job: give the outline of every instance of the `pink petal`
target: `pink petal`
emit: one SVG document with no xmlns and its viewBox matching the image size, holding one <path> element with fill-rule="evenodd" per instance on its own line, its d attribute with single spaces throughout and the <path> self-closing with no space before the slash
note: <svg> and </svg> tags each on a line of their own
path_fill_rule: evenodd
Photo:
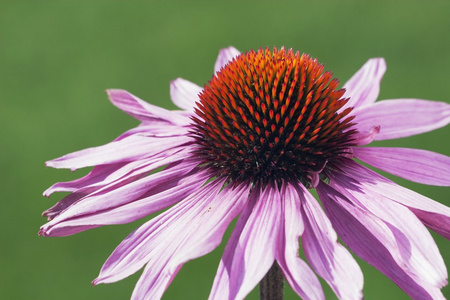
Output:
<svg viewBox="0 0 450 300">
<path fill-rule="evenodd" d="M 345 174 L 360 184 L 364 189 L 368 193 L 388 198 L 405 206 L 411 209 L 418 218 L 427 226 L 446 238 L 450 240 L 450 208 L 419 194 L 400 186 L 386 178 L 367 168 L 348 159 L 345 164 Z"/>
<path fill-rule="evenodd" d="M 124 90 L 110 89 L 112 90 L 107 90 L 108 95 L 112 103 L 117 107 L 133 117 L 143 122 L 161 126 L 168 123 L 184 126 L 190 123 L 190 119 L 175 111 L 170 111 L 144 101 Z"/>
<path fill-rule="evenodd" d="M 152 124 L 146 123 L 141 123 L 136 127 L 129 130 L 125 132 L 115 139 L 114 141 L 119 141 L 125 138 L 132 136 L 158 137 L 168 137 L 181 136 L 185 135 L 189 131 L 188 126 L 181 126 L 165 122 L 165 123 Z"/>
<path fill-rule="evenodd" d="M 181 136 L 186 135 L 189 129 L 189 125 L 185 126 L 176 125 L 167 123 L 154 125 L 156 124 L 141 123 L 141 124 L 118 137 L 116 140 L 120 140 L 129 135 L 140 135 L 148 137 L 170 137 Z"/>
<path fill-rule="evenodd" d="M 293 187 L 289 185 L 283 187 L 282 193 L 284 213 L 284 232 L 281 233 L 281 241 L 276 255 L 276 259 L 284 274 L 285 279 L 297 294 L 303 299 L 325 299 L 319 280 L 312 270 L 303 260 L 299 258 L 299 238 L 303 233 L 304 228 L 302 218 L 300 207 L 301 204 Z"/>
<path fill-rule="evenodd" d="M 223 234 L 231 220 L 240 212 L 249 192 L 249 187 L 242 187 L 234 189 L 226 188 L 222 191 L 223 181 L 217 180 L 200 189 L 177 205 L 148 222 L 140 227 L 121 243 L 107 260 L 94 284 L 114 282 L 132 274 L 141 268 L 144 264 L 148 263 L 133 293 L 133 299 L 159 299 L 177 272 L 186 261 L 202 256 L 216 248 L 221 241 Z"/>
<path fill-rule="evenodd" d="M 381 80 L 386 70 L 386 65 L 383 58 L 374 58 L 368 60 L 357 73 L 354 74 L 350 80 L 345 83 L 344 87 L 346 91 L 343 97 L 350 98 L 349 102 L 344 107 L 363 107 L 376 101 L 379 93 Z"/>
<path fill-rule="evenodd" d="M 413 181 L 429 185 L 446 186 L 450 186 L 450 157 L 430 151 L 416 149 L 400 148 L 354 147 L 353 152 L 355 157 L 377 168 L 403 178 Z"/>
<path fill-rule="evenodd" d="M 298 187 L 298 195 L 302 204 L 302 218 L 304 222 L 305 230 L 302 236 L 302 242 L 306 258 L 317 274 L 321 276 L 331 287 L 339 299 L 362 299 L 363 275 L 358 265 L 350 253 L 341 245 L 337 241 L 337 236 L 331 224 L 316 199 L 300 184 Z"/>
<path fill-rule="evenodd" d="M 68 154 L 56 159 L 46 162 L 47 166 L 55 168 L 69 168 L 73 170 L 85 167 L 105 164 L 122 163 L 137 160 L 153 156 L 167 151 L 171 149 L 177 151 L 181 150 L 175 148 L 189 142 L 191 139 L 187 136 L 178 136 L 163 138 L 134 135 L 120 140 L 111 142 L 107 144 L 82 150 Z"/>
<path fill-rule="evenodd" d="M 180 193 L 182 190 L 181 186 L 186 177 L 197 164 L 191 163 L 182 163 L 175 166 L 169 167 L 164 170 L 124 185 L 114 186 L 107 186 L 74 202 L 64 210 L 58 214 L 41 228 L 41 235 L 50 236 L 61 236 L 76 233 L 88 229 L 104 225 L 125 223 L 133 221 L 141 216 L 145 216 L 155 211 L 162 209 L 160 202 L 166 199 L 162 204 L 165 208 L 181 198 L 171 199 L 170 194 L 163 196 L 159 194 L 180 186 Z M 120 207 L 138 200 L 142 201 L 137 204 L 130 205 L 150 204 L 150 208 L 143 211 L 135 211 L 129 215 L 124 213 L 124 209 Z M 199 185 L 203 184 L 205 179 L 199 179 Z M 115 218 L 109 218 L 111 214 L 115 215 Z M 120 216 L 116 215 L 121 212 Z"/>
<path fill-rule="evenodd" d="M 361 132 L 367 131 L 374 126 L 380 125 L 381 129 L 379 134 L 375 138 L 375 140 L 383 140 L 392 139 L 410 136 L 430 131 L 447 125 L 450 121 L 450 105 L 446 103 L 414 99 L 396 99 L 394 100 L 384 100 L 361 108 L 354 112 L 355 116 L 354 123 L 357 123 L 356 127 Z"/>
<path fill-rule="evenodd" d="M 214 73 L 216 73 L 235 57 L 241 54 L 240 53 L 236 48 L 235 48 L 231 46 L 230 47 L 221 49 L 215 63 L 214 69 Z"/>
<path fill-rule="evenodd" d="M 172 81 L 170 85 L 170 96 L 174 104 L 180 108 L 189 112 L 193 112 L 196 105 L 196 103 L 199 99 L 199 95 L 203 89 L 199 86 L 187 80 L 180 78 L 176 78 L 178 79 Z"/>
<path fill-rule="evenodd" d="M 414 267 L 420 268 L 420 257 L 416 260 L 412 253 L 416 254 L 420 253 L 411 248 L 411 252 L 407 252 L 407 246 L 413 246 L 405 235 L 402 239 L 402 232 L 398 230 L 395 226 L 381 220 L 367 210 L 357 205 L 352 204 L 346 197 L 325 184 L 321 183 L 318 188 L 318 192 L 328 216 L 345 244 L 360 257 L 376 267 L 380 271 L 391 279 L 410 296 L 414 299 L 443 299 L 443 296 L 439 288 L 433 283 L 429 283 L 436 280 L 432 274 L 416 274 Z M 401 250 L 395 248 L 400 246 Z"/>
<path fill-rule="evenodd" d="M 209 299 L 243 299 L 260 281 L 274 263 L 277 244 L 279 237 L 281 218 L 281 200 L 279 192 L 277 188 L 273 186 L 267 186 L 261 194 L 261 187 L 255 187 L 252 192 L 248 201 L 236 224 L 236 226 L 228 242 L 217 272 Z"/>
</svg>

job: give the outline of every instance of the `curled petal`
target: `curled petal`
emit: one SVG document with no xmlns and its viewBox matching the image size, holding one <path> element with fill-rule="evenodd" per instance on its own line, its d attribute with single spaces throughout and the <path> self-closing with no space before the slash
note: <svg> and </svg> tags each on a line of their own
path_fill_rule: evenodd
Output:
<svg viewBox="0 0 450 300">
<path fill-rule="evenodd" d="M 259 187 L 254 188 L 251 195 L 236 224 L 236 226 L 228 242 L 217 272 L 209 299 L 243 299 L 260 281 L 274 263 L 277 243 L 280 230 L 281 212 L 281 202 L 280 195 L 277 188 L 273 186 L 268 186 L 262 193 Z"/>
<path fill-rule="evenodd" d="M 230 47 L 221 49 L 215 63 L 214 69 L 214 73 L 218 72 L 223 67 L 230 61 L 235 57 L 239 55 L 240 53 L 237 49 L 231 46 Z"/>
<path fill-rule="evenodd" d="M 348 97 L 350 98 L 349 102 L 344 107 L 363 107 L 376 101 L 379 93 L 381 80 L 386 70 L 386 65 L 383 58 L 374 58 L 368 60 L 358 72 L 354 74 L 350 80 L 345 83 L 344 87 L 346 90 L 344 97 Z"/>
<path fill-rule="evenodd" d="M 385 140 L 406 137 L 434 130 L 449 124 L 450 120 L 450 104 L 442 102 L 430 101 L 414 99 L 397 99 L 393 100 L 383 100 L 354 111 L 355 118 L 353 122 L 357 123 L 356 127 L 360 131 L 364 132 L 377 125 L 380 125 L 381 129 L 375 140 Z"/>
<path fill-rule="evenodd" d="M 413 181 L 429 185 L 446 186 L 450 186 L 450 157 L 444 155 L 429 151 L 417 149 L 399 148 L 365 147 L 354 147 L 353 152 L 355 157 L 377 168 L 403 178 Z"/>
<path fill-rule="evenodd" d="M 361 146 L 369 144 L 374 140 L 376 136 L 380 131 L 380 126 L 373 126 L 369 131 L 359 132 L 353 135 L 352 138 L 354 139 L 354 143 L 359 146 Z"/>
<path fill-rule="evenodd" d="M 193 112 L 197 101 L 199 97 L 198 96 L 202 90 L 201 87 L 187 80 L 180 78 L 176 78 L 178 79 L 172 81 L 170 85 L 170 96 L 174 104 L 180 108 L 189 112 Z"/>
</svg>

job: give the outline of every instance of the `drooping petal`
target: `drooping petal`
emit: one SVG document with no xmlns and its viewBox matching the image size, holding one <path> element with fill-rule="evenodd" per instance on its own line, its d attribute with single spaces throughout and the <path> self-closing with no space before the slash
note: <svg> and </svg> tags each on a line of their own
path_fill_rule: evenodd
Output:
<svg viewBox="0 0 450 300">
<path fill-rule="evenodd" d="M 101 226 L 129 223 L 164 209 L 184 199 L 202 187 L 208 177 L 207 174 L 186 175 L 186 179 L 177 186 L 171 187 L 158 193 L 152 194 L 148 196 L 116 207 L 112 207 L 102 211 L 92 214 L 83 215 L 63 222 L 51 228 L 53 235 L 65 235 L 74 233 Z"/>
<path fill-rule="evenodd" d="M 373 234 L 380 239 L 400 266 L 409 274 L 414 277 L 417 276 L 435 286 L 440 287 L 446 284 L 446 267 L 437 247 L 432 237 L 429 232 L 416 216 L 406 207 L 385 197 L 368 193 L 360 186 L 358 182 L 344 175 L 336 175 L 330 183 L 333 187 L 356 205 L 362 207 L 366 214 L 369 213 L 374 215 L 374 217 L 379 219 L 387 226 L 378 226 Z M 384 240 L 388 235 L 392 235 L 394 243 L 392 247 L 389 243 Z M 364 220 L 364 216 L 360 220 Z"/>
<path fill-rule="evenodd" d="M 41 228 L 40 235 L 49 236 L 63 236 L 72 235 L 84 231 L 106 225 L 113 225 L 129 223 L 164 209 L 182 200 L 200 188 L 201 188 L 205 181 L 204 176 L 190 176 L 186 182 L 178 186 L 169 188 L 163 191 L 116 207 L 112 207 L 96 213 L 81 215 L 74 218 L 65 220 L 51 224 L 45 225 Z"/>
<path fill-rule="evenodd" d="M 116 181 L 127 179 L 130 177 L 134 178 L 145 172 L 150 167 L 158 165 L 158 162 L 168 162 L 167 164 L 174 161 L 168 161 L 167 157 L 161 155 L 132 162 L 101 165 L 95 166 L 90 173 L 83 177 L 72 181 L 56 183 L 44 191 L 44 196 L 49 196 L 56 192 L 70 192 L 74 193 L 78 192 L 88 194 L 93 192 L 109 183 Z"/>
<path fill-rule="evenodd" d="M 437 284 L 436 271 L 429 274 L 417 273 L 418 269 L 429 270 L 429 260 L 425 262 L 421 261 L 424 253 L 419 252 L 407 235 L 403 236 L 403 232 L 395 224 L 391 224 L 382 220 L 368 210 L 353 203 L 347 198 L 337 191 L 322 182 L 317 189 L 327 214 L 344 243 L 360 257 L 374 266 L 393 281 L 409 295 L 414 299 L 444 299 L 439 287 L 441 283 Z M 422 230 L 418 237 L 426 236 Z M 420 227 L 415 226 L 410 230 Z M 432 251 L 429 255 L 435 255 Z M 419 254 L 418 258 L 413 256 Z M 396 212 L 401 211 L 397 208 Z M 412 216 L 408 215 L 405 219 Z"/>
<path fill-rule="evenodd" d="M 376 101 L 379 93 L 381 80 L 386 70 L 386 65 L 383 58 L 374 58 L 368 60 L 361 68 L 358 72 L 353 75 L 351 79 L 346 82 L 344 86 L 346 90 L 344 97 L 350 98 L 349 102 L 344 107 L 363 107 Z"/>
<path fill-rule="evenodd" d="M 300 184 L 297 188 L 299 197 L 302 203 L 301 210 L 305 229 L 302 238 L 302 243 L 305 255 L 308 261 L 316 272 L 329 284 L 339 299 L 362 299 L 363 275 L 358 265 L 350 253 L 341 245 L 337 241 L 337 236 L 331 224 L 316 199 Z"/>
<path fill-rule="evenodd" d="M 102 165 L 94 167 L 93 171 L 84 177 L 74 181 L 56 183 L 43 193 L 47 196 L 54 192 L 72 192 L 70 194 L 59 201 L 52 207 L 43 212 L 43 216 L 47 216 L 49 220 L 51 220 L 72 205 L 85 198 L 98 192 L 105 194 L 106 189 L 116 189 L 138 179 L 144 177 L 157 168 L 177 162 L 186 158 L 186 153 L 189 153 L 189 147 L 166 157 L 167 153 L 136 161 L 123 164 Z"/>
<path fill-rule="evenodd" d="M 239 55 L 240 53 L 237 49 L 231 46 L 230 47 L 221 49 L 215 63 L 214 69 L 214 73 L 218 72 L 223 67 L 230 61 L 235 57 Z"/>
<path fill-rule="evenodd" d="M 177 272 L 186 261 L 196 258 L 212 251 L 220 242 L 224 232 L 230 222 L 240 211 L 248 194 L 249 187 L 239 187 L 235 189 L 227 188 L 220 192 L 223 182 L 217 180 L 199 189 L 177 205 L 140 227 L 121 243 L 107 260 L 94 284 L 114 282 L 130 275 L 140 269 L 144 264 L 148 263 L 133 293 L 132 299 L 159 299 Z"/>
<path fill-rule="evenodd" d="M 187 80 L 181 78 L 177 78 L 170 83 L 170 96 L 174 104 L 180 108 L 189 112 L 193 112 L 196 104 L 195 104 L 198 100 L 198 96 L 202 89 L 201 87 Z"/>
<path fill-rule="evenodd" d="M 442 204 L 394 183 L 388 179 L 365 167 L 351 160 L 346 160 L 345 165 L 345 175 L 358 182 L 364 189 L 368 193 L 385 197 L 401 204 L 411 209 L 418 218 L 427 226 L 446 238 L 450 240 L 450 208 Z"/>
<path fill-rule="evenodd" d="M 48 209 L 43 212 L 42 215 L 43 217 L 47 217 L 47 220 L 50 221 L 52 220 L 58 215 L 69 207 L 73 205 L 91 193 L 96 191 L 98 189 L 94 187 L 92 188 L 87 188 L 81 189 L 78 191 L 73 192 L 66 196 L 55 204 L 55 205 Z M 41 229 L 42 231 L 42 226 Z"/>
<path fill-rule="evenodd" d="M 195 206 L 198 201 L 206 198 L 207 202 L 212 200 L 217 194 L 220 189 L 220 182 L 210 183 L 202 189 L 198 190 L 189 197 L 183 201 L 144 224 L 134 231 L 118 246 L 107 260 L 101 270 L 98 278 L 94 280 L 94 284 L 115 282 L 124 278 L 134 273 L 146 264 L 151 258 L 157 248 L 153 249 L 147 246 L 151 245 L 159 246 L 155 243 L 163 238 L 162 232 L 166 232 L 173 231 L 174 227 L 168 225 L 176 222 L 186 214 L 190 214 L 190 210 L 195 211 L 204 205 Z M 180 236 L 172 241 L 168 237 L 164 243 L 166 245 L 172 242 L 181 240 Z M 176 228 L 180 233 L 182 228 Z M 155 256 L 152 260 L 156 260 Z"/>
<path fill-rule="evenodd" d="M 144 216 L 168 206 L 182 199 L 170 198 L 170 194 L 164 197 L 160 194 L 180 185 L 196 165 L 192 163 L 181 163 L 164 170 L 124 185 L 114 186 L 106 186 L 95 192 L 85 196 L 66 208 L 58 214 L 49 222 L 42 226 L 40 234 L 47 236 L 62 236 L 72 234 L 99 226 L 110 224 L 118 224 L 130 222 L 136 220 L 140 215 Z M 150 203 L 153 208 L 145 211 L 135 212 L 135 215 L 123 215 L 123 210 L 117 208 L 138 200 L 141 200 L 145 203 Z M 109 214 L 114 214 L 117 210 L 122 211 L 122 215 L 113 219 L 109 218 Z M 155 196 L 156 200 L 150 197 Z M 198 184 L 203 184 L 204 180 Z M 160 204 L 163 199 L 167 199 Z"/>
<path fill-rule="evenodd" d="M 175 111 L 170 111 L 160 107 L 151 104 L 139 98 L 124 90 L 112 89 L 107 91 L 108 95 L 112 103 L 117 107 L 138 120 L 149 124 L 162 126 L 165 124 L 169 123 L 182 126 L 190 123 L 190 119 L 186 116 Z"/>
<path fill-rule="evenodd" d="M 406 137 L 434 130 L 442 127 L 450 123 L 450 104 L 442 102 L 430 101 L 415 99 L 397 99 L 393 100 L 385 100 L 369 105 L 365 106 L 360 109 L 354 111 L 356 127 L 361 132 L 370 130 L 373 126 L 380 125 L 381 128 L 379 134 L 375 136 L 375 140 L 385 140 Z"/>
<path fill-rule="evenodd" d="M 170 155 L 169 153 L 178 151 L 181 149 L 175 149 L 179 146 L 189 142 L 190 138 L 187 136 L 178 136 L 162 138 L 136 135 L 112 142 L 101 146 L 89 148 L 68 154 L 56 159 L 46 162 L 47 166 L 55 168 L 69 168 L 72 170 L 90 166 L 128 162 L 150 157 L 164 152 Z"/>
<path fill-rule="evenodd" d="M 176 161 L 176 159 L 172 161 L 167 158 L 155 157 L 125 164 L 102 165 L 94 167 L 93 171 L 100 169 L 98 176 L 90 176 L 92 172 L 78 180 L 66 182 L 60 182 L 53 185 L 43 193 L 47 196 L 54 192 L 71 192 L 71 193 L 59 201 L 52 207 L 44 211 L 42 215 L 47 217 L 51 220 L 72 205 L 84 198 L 97 192 L 101 189 L 108 185 L 112 188 L 117 188 L 137 179 L 141 178 L 146 175 L 152 170 L 170 163 Z M 120 165 L 125 165 L 122 168 L 118 168 L 111 173 L 105 173 L 111 170 L 107 166 L 117 166 Z M 169 158 L 177 157 L 174 155 Z M 86 183 L 83 187 L 82 183 Z"/>
<path fill-rule="evenodd" d="M 409 180 L 429 185 L 446 186 L 450 186 L 450 157 L 437 153 L 429 151 L 417 149 L 399 148 L 365 147 L 354 147 L 353 152 L 355 157 L 375 167 L 392 174 Z"/>
<path fill-rule="evenodd" d="M 260 191 L 261 187 L 256 187 L 253 191 L 247 203 L 236 224 L 236 226 L 228 242 L 223 256 L 220 262 L 209 299 L 243 299 L 261 280 L 273 264 L 275 259 L 276 249 L 279 238 L 281 215 L 281 201 L 279 192 L 277 188 L 273 186 L 267 186 L 263 192 Z"/>
<path fill-rule="evenodd" d="M 283 187 L 282 194 L 284 215 L 284 231 L 280 235 L 280 241 L 276 255 L 276 259 L 283 272 L 285 279 L 297 294 L 303 299 L 325 299 L 319 280 L 312 270 L 303 260 L 299 258 L 299 238 L 303 233 L 304 229 L 300 207 L 301 203 L 293 187 L 289 185 Z"/>
</svg>

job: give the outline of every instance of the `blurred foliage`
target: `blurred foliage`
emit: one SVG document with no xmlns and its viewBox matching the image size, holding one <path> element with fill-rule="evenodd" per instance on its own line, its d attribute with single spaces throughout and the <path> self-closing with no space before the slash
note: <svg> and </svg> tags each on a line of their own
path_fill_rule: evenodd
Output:
<svg viewBox="0 0 450 300">
<path fill-rule="evenodd" d="M 45 161 L 73 151 L 105 143 L 139 123 L 110 105 L 104 92 L 106 88 L 123 88 L 154 104 L 173 109 L 169 96 L 169 81 L 181 76 L 203 86 L 211 76 L 215 59 L 220 48 L 233 45 L 242 51 L 267 46 L 287 46 L 315 56 L 344 83 L 369 57 L 385 57 L 388 69 L 382 84 L 380 99 L 412 97 L 450 102 L 448 87 L 450 76 L 450 17 L 450 2 L 446 1 L 258 1 L 137 1 L 100 0 L 92 1 L 0 1 L 0 144 L 2 224 L 3 229 L 0 250 L 0 299 L 128 299 L 138 278 L 137 274 L 118 283 L 94 287 L 89 284 L 97 275 L 104 261 L 120 241 L 145 220 L 131 224 L 101 228 L 64 238 L 37 238 L 38 229 L 46 221 L 39 215 L 63 196 L 55 195 L 48 199 L 41 197 L 43 190 L 55 182 L 74 179 L 86 174 L 88 170 L 71 171 L 46 169 Z M 165 299 L 205 299 L 209 293 L 224 244 L 210 254 L 186 264 L 165 294 Z M 365 275 L 364 299 L 409 299 L 402 291 L 372 267 L 359 260 Z M 428 149 L 449 155 L 450 126 L 427 134 L 378 144 Z M 448 205 L 449 189 L 414 184 L 395 178 L 397 182 Z M 445 260 L 450 263 L 450 246 L 446 240 L 434 234 Z M 328 299 L 335 299 L 330 289 L 323 283 Z M 296 298 L 287 286 L 286 299 Z M 247 299 L 259 299 L 256 289 Z M 450 297 L 448 286 L 443 292 Z"/>
</svg>

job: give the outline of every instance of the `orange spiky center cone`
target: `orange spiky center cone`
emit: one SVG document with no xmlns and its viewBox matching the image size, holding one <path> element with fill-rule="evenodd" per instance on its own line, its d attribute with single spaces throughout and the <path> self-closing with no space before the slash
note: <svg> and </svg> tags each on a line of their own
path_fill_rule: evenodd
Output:
<svg viewBox="0 0 450 300">
<path fill-rule="evenodd" d="M 343 89 L 337 90 L 339 80 L 333 79 L 331 72 L 323 72 L 324 66 L 306 54 L 274 48 L 272 52 L 267 48 L 241 54 L 226 65 L 211 79 L 199 96 L 191 133 L 197 145 L 192 155 L 199 159 L 200 165 L 212 171 L 214 176 L 228 178 L 230 182 L 264 183 L 275 182 L 280 183 L 287 180 L 297 180 L 306 185 L 311 185 L 311 178 L 320 174 L 336 159 L 345 155 L 353 144 L 352 137 L 356 130 L 352 129 L 351 117 L 347 117 L 352 108 L 341 109 L 348 100 L 340 98 L 345 94 Z"/>
</svg>

